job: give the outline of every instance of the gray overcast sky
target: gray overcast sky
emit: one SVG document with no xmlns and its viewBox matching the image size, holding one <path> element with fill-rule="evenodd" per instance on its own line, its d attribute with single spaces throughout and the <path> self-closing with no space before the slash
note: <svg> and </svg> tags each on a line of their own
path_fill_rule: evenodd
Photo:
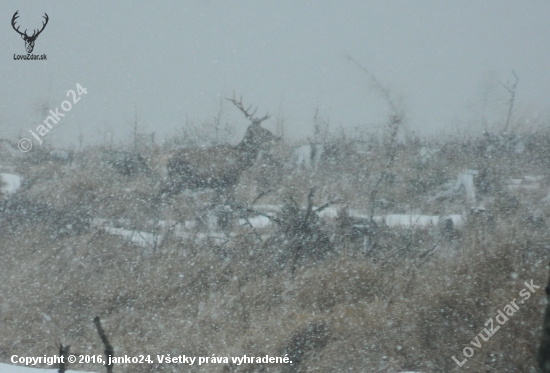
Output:
<svg viewBox="0 0 550 373">
<path fill-rule="evenodd" d="M 3 1 L 0 6 L 1 13 L 0 32 L 2 43 L 0 63 L 3 79 L 0 89 L 0 137 L 16 140 L 19 133 L 25 135 L 45 119 L 37 108 L 42 101 L 56 108 L 66 98 L 65 93 L 79 83 L 89 90 L 47 137 L 55 144 L 75 144 L 80 127 L 87 145 L 99 141 L 105 131 L 112 131 L 117 139 L 128 139 L 136 105 L 141 125 L 149 132 L 155 131 L 160 139 L 175 133 L 187 117 L 198 122 L 214 118 L 221 97 L 231 96 L 234 91 L 248 103 L 259 107 L 259 112 L 282 113 L 286 120 L 286 133 L 299 137 L 311 136 L 313 114 L 316 107 L 330 118 L 332 129 L 343 127 L 372 126 L 383 121 L 387 107 L 365 75 L 344 58 L 348 54 L 367 67 L 402 103 L 407 115 L 408 128 L 424 134 L 462 129 L 484 117 L 490 122 L 504 116 L 506 96 L 498 81 L 513 79 L 512 68 L 520 78 L 517 94 L 518 114 L 528 109 L 530 114 L 547 113 L 550 94 L 550 1 L 466 0 L 453 2 L 436 0 L 396 1 L 261 0 L 143 1 L 103 1 L 81 2 L 57 1 Z M 37 39 L 34 54 L 47 54 L 47 61 L 13 61 L 13 54 L 25 54 L 24 43 L 11 27 L 10 20 L 16 9 L 20 14 L 18 21 L 22 29 L 39 28 L 44 11 L 50 16 L 49 24 Z M 237 124 L 241 134 L 248 123 L 233 107 L 224 103 L 224 118 Z"/>
</svg>

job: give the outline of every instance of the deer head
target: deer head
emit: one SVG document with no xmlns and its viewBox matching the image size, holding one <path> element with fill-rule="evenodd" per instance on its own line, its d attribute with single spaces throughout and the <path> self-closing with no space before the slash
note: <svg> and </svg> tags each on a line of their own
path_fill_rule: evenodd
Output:
<svg viewBox="0 0 550 373">
<path fill-rule="evenodd" d="M 26 31 L 21 33 L 18 26 L 17 28 L 15 23 L 17 18 L 19 18 L 18 11 L 16 11 L 12 18 L 12 22 L 11 23 L 14 30 L 21 35 L 22 38 L 25 42 L 25 47 L 28 53 L 32 53 L 35 43 L 36 39 L 44 29 L 48 23 L 49 17 L 45 12 L 45 23 L 44 21 L 41 30 L 35 30 L 31 36 L 27 35 Z"/>
<path fill-rule="evenodd" d="M 251 106 L 245 109 L 242 103 L 242 97 L 237 102 L 235 96 L 231 99 L 227 99 L 235 105 L 251 122 L 245 134 L 244 138 L 238 146 L 237 149 L 242 152 L 243 158 L 249 158 L 247 164 L 251 162 L 253 163 L 259 152 L 261 150 L 267 145 L 272 144 L 280 139 L 280 138 L 259 125 L 263 122 L 271 117 L 267 113 L 264 117 L 260 118 L 255 117 L 257 109 L 250 113 Z"/>
</svg>

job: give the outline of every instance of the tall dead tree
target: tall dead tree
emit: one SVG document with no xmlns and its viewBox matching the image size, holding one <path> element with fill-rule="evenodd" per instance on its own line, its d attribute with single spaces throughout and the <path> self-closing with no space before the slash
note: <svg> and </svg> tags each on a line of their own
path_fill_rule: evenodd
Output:
<svg viewBox="0 0 550 373">
<path fill-rule="evenodd" d="M 388 178 L 388 174 L 396 161 L 398 147 L 397 136 L 402 125 L 404 116 L 403 111 L 395 104 L 391 98 L 389 90 L 383 86 L 375 76 L 364 66 L 351 57 L 347 56 L 348 61 L 353 63 L 362 71 L 369 76 L 374 87 L 386 101 L 390 109 L 390 112 L 387 124 L 387 137 L 384 145 L 387 160 L 383 167 L 381 172 L 370 192 L 369 199 L 369 226 L 370 232 L 369 237 L 370 243 L 369 245 L 371 249 L 377 244 L 378 236 L 376 233 L 376 225 L 374 218 L 377 197 L 381 189 L 383 183 Z"/>
<path fill-rule="evenodd" d="M 515 82 L 513 84 L 507 83 L 501 83 L 505 89 L 509 92 L 510 96 L 510 98 L 508 102 L 508 111 L 505 126 L 502 131 L 502 134 L 506 133 L 509 127 L 511 121 L 515 99 L 517 85 L 519 81 L 519 77 L 516 75 L 515 71 L 511 70 L 515 78 Z"/>
</svg>

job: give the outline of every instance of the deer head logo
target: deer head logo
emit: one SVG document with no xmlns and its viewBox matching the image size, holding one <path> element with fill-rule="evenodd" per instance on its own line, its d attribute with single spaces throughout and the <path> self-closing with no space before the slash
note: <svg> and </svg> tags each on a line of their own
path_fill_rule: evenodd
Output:
<svg viewBox="0 0 550 373">
<path fill-rule="evenodd" d="M 34 30 L 33 34 L 31 36 L 27 35 L 26 30 L 24 32 L 20 32 L 18 27 L 16 27 L 16 19 L 19 18 L 18 11 L 16 11 L 12 18 L 11 23 L 14 30 L 21 35 L 22 38 L 25 42 L 25 47 L 28 53 L 32 53 L 35 43 L 36 39 L 44 29 L 48 23 L 49 17 L 45 12 L 45 22 L 43 22 L 42 29 L 38 30 Z"/>
</svg>

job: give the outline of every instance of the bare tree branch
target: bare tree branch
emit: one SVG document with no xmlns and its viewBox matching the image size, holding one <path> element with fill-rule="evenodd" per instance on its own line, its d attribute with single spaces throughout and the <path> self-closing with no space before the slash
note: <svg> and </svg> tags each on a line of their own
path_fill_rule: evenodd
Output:
<svg viewBox="0 0 550 373">
<path fill-rule="evenodd" d="M 346 57 L 347 61 L 354 64 L 361 70 L 369 76 L 373 82 L 377 90 L 383 94 L 391 108 L 394 113 L 398 113 L 397 106 L 393 102 L 390 97 L 389 90 L 382 85 L 378 80 L 365 66 L 361 64 L 352 57 L 348 55 Z"/>
<path fill-rule="evenodd" d="M 388 160 L 381 173 L 374 185 L 369 197 L 369 205 L 370 209 L 369 216 L 369 226 L 375 227 L 374 216 L 377 195 L 383 182 L 386 178 L 389 170 L 393 167 L 397 154 L 397 136 L 400 128 L 403 122 L 403 113 L 394 103 L 391 98 L 389 92 L 369 70 L 350 56 L 346 56 L 348 61 L 355 64 L 358 68 L 369 76 L 373 82 L 376 88 L 384 97 L 390 107 L 391 111 L 387 125 L 388 125 L 388 129 L 387 158 Z"/>
<path fill-rule="evenodd" d="M 503 134 L 507 131 L 510 124 L 511 119 L 514 105 L 517 85 L 519 81 L 519 77 L 516 74 L 514 70 L 512 70 L 512 72 L 515 78 L 515 83 L 511 84 L 507 82 L 505 83 L 501 82 L 501 85 L 508 91 L 510 95 L 510 99 L 508 102 L 509 107 L 508 109 L 508 113 L 505 126 L 502 132 Z"/>
</svg>

